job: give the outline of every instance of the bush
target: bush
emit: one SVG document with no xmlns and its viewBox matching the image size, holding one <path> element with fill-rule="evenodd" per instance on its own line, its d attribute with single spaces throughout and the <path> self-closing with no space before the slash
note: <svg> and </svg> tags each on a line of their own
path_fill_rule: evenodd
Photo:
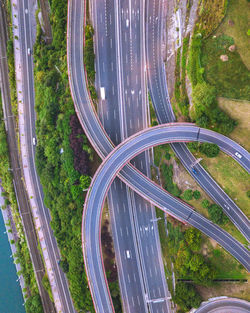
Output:
<svg viewBox="0 0 250 313">
<path fill-rule="evenodd" d="M 39 294 L 35 294 L 27 299 L 25 303 L 25 307 L 26 313 L 35 313 L 33 312 L 39 313 L 43 313 L 43 309 L 41 301 L 40 296 Z"/>
<path fill-rule="evenodd" d="M 221 207 L 215 204 L 213 204 L 209 206 L 208 209 L 209 216 L 210 218 L 213 222 L 218 224 L 221 225 L 225 224 L 229 220 L 227 216 L 224 213 Z"/>
<path fill-rule="evenodd" d="M 193 194 L 193 193 L 191 189 L 186 189 L 188 190 L 185 190 L 183 194 L 183 198 L 187 201 L 192 200 Z"/>
<path fill-rule="evenodd" d="M 208 208 L 210 204 L 208 200 L 206 199 L 205 198 L 202 202 L 202 207 L 204 208 Z"/>
<path fill-rule="evenodd" d="M 199 191 L 197 190 L 196 189 L 193 193 L 193 197 L 197 200 L 200 199 L 201 195 Z"/>
<path fill-rule="evenodd" d="M 247 197 L 250 198 L 250 190 L 248 190 L 247 193 Z"/>
<path fill-rule="evenodd" d="M 212 110 L 216 105 L 216 88 L 210 85 L 205 82 L 201 82 L 203 83 L 198 83 L 193 89 L 192 96 L 195 109 L 196 118 L 198 118 L 202 116 L 202 114 L 207 114 L 207 112 Z"/>
<path fill-rule="evenodd" d="M 215 157 L 219 154 L 220 150 L 221 149 L 217 146 L 219 145 L 208 143 L 203 143 L 202 145 L 201 143 L 199 150 L 207 156 L 211 158 L 214 157 Z"/>
<path fill-rule="evenodd" d="M 200 295 L 193 285 L 191 284 L 186 283 L 182 282 L 177 282 L 176 287 L 175 293 L 173 298 L 174 302 L 180 306 L 185 312 L 190 310 L 192 308 L 197 308 L 200 306 L 202 299 Z"/>
</svg>

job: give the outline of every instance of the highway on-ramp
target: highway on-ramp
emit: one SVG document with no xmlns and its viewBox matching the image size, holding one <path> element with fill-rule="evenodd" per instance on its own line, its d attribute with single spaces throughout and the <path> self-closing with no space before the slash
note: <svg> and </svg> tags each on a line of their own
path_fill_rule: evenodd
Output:
<svg viewBox="0 0 250 313">
<path fill-rule="evenodd" d="M 172 125 L 163 125 L 143 131 L 127 139 L 114 149 L 112 153 L 107 157 L 97 171 L 93 179 L 86 198 L 85 207 L 83 214 L 82 233 L 82 238 L 84 261 L 90 288 L 96 311 L 99 312 L 113 312 L 112 302 L 107 285 L 104 267 L 103 268 L 100 236 L 100 227 L 102 207 L 107 193 L 111 183 L 120 170 L 135 156 L 145 150 L 153 146 L 170 142 L 191 141 L 196 141 L 213 143 L 215 137 L 220 148 L 224 151 L 240 151 L 248 164 L 250 157 L 248 152 L 243 148 L 231 140 L 220 134 L 191 125 L 174 124 Z M 188 205 L 170 195 L 166 197 L 159 193 L 159 185 L 147 186 L 149 179 L 144 176 L 144 188 L 140 188 L 137 192 L 158 207 L 185 222 L 190 224 L 218 242 L 221 246 L 229 252 L 243 264 L 248 271 L 250 268 L 250 258 L 249 251 L 241 244 L 230 235 L 219 227 L 196 212 Z"/>
<path fill-rule="evenodd" d="M 195 312 L 196 313 L 249 313 L 250 311 L 250 303 L 246 301 L 241 299 L 233 298 L 222 297 L 211 301 L 202 304 Z"/>
<path fill-rule="evenodd" d="M 162 55 L 162 33 L 164 29 L 163 9 L 164 1 L 162 0 L 146 0 L 146 50 L 147 62 L 148 84 L 150 93 L 159 123 L 161 124 L 174 122 L 175 118 L 169 98 L 166 80 L 165 68 Z M 175 143 L 171 145 L 175 153 L 190 174 L 199 184 L 202 188 L 217 204 L 221 206 L 224 212 L 230 219 L 245 237 L 250 242 L 250 223 L 247 217 L 233 201 L 213 179 L 203 167 L 199 164 L 195 165 L 195 168 L 199 175 L 193 174 L 191 166 L 196 160 L 192 154 L 184 143 Z M 237 161 L 242 161 L 239 157 Z"/>
</svg>

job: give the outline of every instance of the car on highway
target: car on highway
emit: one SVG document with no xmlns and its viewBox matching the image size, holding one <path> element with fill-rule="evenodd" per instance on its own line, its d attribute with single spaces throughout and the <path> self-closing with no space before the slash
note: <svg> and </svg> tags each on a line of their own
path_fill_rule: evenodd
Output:
<svg viewBox="0 0 250 313">
<path fill-rule="evenodd" d="M 126 256 L 129 260 L 131 257 L 131 255 L 129 250 L 126 250 Z"/>
<path fill-rule="evenodd" d="M 33 137 L 32 142 L 35 147 L 36 144 L 36 139 L 37 138 Z"/>
<path fill-rule="evenodd" d="M 29 47 L 27 50 L 28 55 L 30 56 L 31 54 L 31 49 Z"/>
<path fill-rule="evenodd" d="M 242 155 L 240 153 L 236 152 L 235 151 L 235 155 L 240 159 L 242 158 Z"/>
<path fill-rule="evenodd" d="M 129 19 L 126 19 L 126 27 L 129 27 Z"/>
<path fill-rule="evenodd" d="M 192 172 L 195 174 L 199 173 L 193 168 L 192 167 Z"/>
</svg>

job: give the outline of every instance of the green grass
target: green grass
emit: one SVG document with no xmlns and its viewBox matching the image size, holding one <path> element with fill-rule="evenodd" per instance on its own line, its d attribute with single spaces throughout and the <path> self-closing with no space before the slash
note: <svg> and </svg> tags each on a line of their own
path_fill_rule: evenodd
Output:
<svg viewBox="0 0 250 313">
<path fill-rule="evenodd" d="M 208 255 L 209 260 L 211 263 L 214 269 L 216 269 L 216 275 L 215 279 L 246 279 L 247 277 L 247 272 L 242 265 L 227 252 L 219 246 L 217 245 L 215 249 L 211 246 L 210 242 L 206 241 L 209 250 Z"/>
<path fill-rule="evenodd" d="M 246 34 L 249 28 L 250 12 L 250 2 L 246 0 L 229 0 L 228 7 L 227 11 L 226 16 L 222 23 L 216 32 L 216 35 L 225 34 L 229 36 L 233 37 L 234 40 L 237 47 L 237 50 L 241 56 L 242 59 L 246 66 L 250 69 L 250 58 L 249 39 L 250 37 Z M 229 25 L 229 21 L 233 21 L 233 25 Z"/>
<path fill-rule="evenodd" d="M 204 41 L 202 49 L 202 56 L 201 60 L 202 64 L 205 68 L 205 78 L 208 82 L 216 87 L 217 92 L 218 96 L 221 96 L 229 98 L 242 99 L 250 100 L 250 88 L 249 83 L 250 77 L 249 73 L 238 52 L 237 51 L 231 52 L 228 49 L 230 45 L 234 44 L 234 39 L 226 35 L 220 35 L 215 38 L 211 37 Z M 221 55 L 228 55 L 228 61 L 224 62 L 220 59 Z"/>
<path fill-rule="evenodd" d="M 249 108 L 250 106 L 250 102 L 246 100 L 240 100 L 240 101 L 224 98 L 220 98 L 218 99 L 219 105 L 219 107 L 229 115 L 232 119 L 236 120 L 238 124 L 236 128 L 230 133 L 229 137 L 231 138 L 241 145 L 250 152 L 250 141 L 248 140 L 250 131 L 250 122 L 249 124 L 250 116 L 250 112 Z"/>
</svg>

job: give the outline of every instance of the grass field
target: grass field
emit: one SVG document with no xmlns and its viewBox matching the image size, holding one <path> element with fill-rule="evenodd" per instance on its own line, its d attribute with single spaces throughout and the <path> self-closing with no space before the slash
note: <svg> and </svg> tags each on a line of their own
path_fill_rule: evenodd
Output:
<svg viewBox="0 0 250 313">
<path fill-rule="evenodd" d="M 225 98 L 219 98 L 218 100 L 220 108 L 224 110 L 229 116 L 238 122 L 237 126 L 232 133 L 230 133 L 229 137 L 236 141 L 246 149 L 250 152 L 250 143 L 249 139 L 250 129 L 250 102 L 245 100 L 241 101 L 234 100 Z"/>
<path fill-rule="evenodd" d="M 216 87 L 219 96 L 238 99 L 250 100 L 250 88 L 249 84 L 250 78 L 249 70 L 250 66 L 250 54 L 249 43 L 250 37 L 246 34 L 249 28 L 250 12 L 250 3 L 246 0 L 230 0 L 228 6 L 226 16 L 223 21 L 214 34 L 205 40 L 202 49 L 202 55 L 201 62 L 205 69 L 205 79 L 210 83 Z M 228 49 L 231 44 L 236 44 L 236 50 L 231 53 Z M 219 59 L 221 55 L 228 55 L 228 61 L 224 62 Z"/>
<path fill-rule="evenodd" d="M 246 0 L 229 0 L 228 3 L 228 7 L 226 16 L 222 23 L 216 32 L 216 35 L 225 34 L 232 37 L 237 47 L 237 49 L 243 61 L 249 70 L 250 68 L 250 53 L 249 44 L 250 38 L 247 34 L 247 32 L 250 27 L 249 23 L 250 19 L 250 2 Z M 231 22 L 229 25 L 229 20 Z"/>
<path fill-rule="evenodd" d="M 224 34 L 220 35 L 215 38 L 211 37 L 205 40 L 202 49 L 202 55 L 201 62 L 205 69 L 205 79 L 211 84 L 215 86 L 218 94 L 218 96 L 224 96 L 222 97 L 250 100 L 250 88 L 249 84 L 250 78 L 249 72 L 246 66 L 243 62 L 240 55 L 236 49 L 234 52 L 231 52 L 227 49 L 234 44 L 234 39 Z M 220 59 L 221 55 L 228 55 L 228 61 L 224 62 Z"/>
</svg>

